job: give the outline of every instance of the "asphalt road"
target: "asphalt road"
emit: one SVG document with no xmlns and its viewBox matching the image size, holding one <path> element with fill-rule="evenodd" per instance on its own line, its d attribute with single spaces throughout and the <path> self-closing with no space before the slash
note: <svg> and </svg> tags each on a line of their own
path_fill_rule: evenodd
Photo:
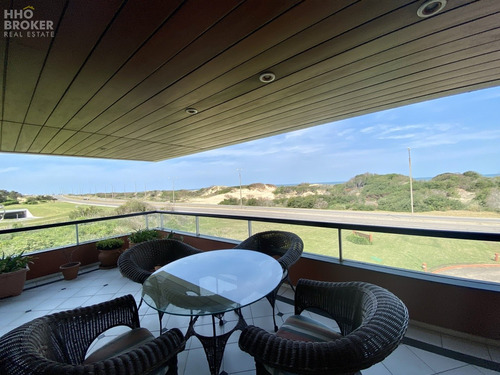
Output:
<svg viewBox="0 0 500 375">
<path fill-rule="evenodd" d="M 171 203 L 147 202 L 152 206 L 160 210 L 183 212 L 213 213 L 254 217 L 264 216 L 269 218 L 286 219 L 291 218 L 306 221 L 319 221 L 331 223 L 338 223 L 395 227 L 474 232 L 500 233 L 500 218 L 457 217 L 451 216 L 442 216 L 422 214 L 413 214 L 378 212 L 342 211 L 311 209 L 302 209 L 275 207 L 232 206 L 220 205 L 178 203 L 172 205 Z M 124 203 L 124 200 L 93 198 L 87 200 L 64 196 L 57 196 L 58 200 L 74 203 L 116 207 Z"/>
</svg>

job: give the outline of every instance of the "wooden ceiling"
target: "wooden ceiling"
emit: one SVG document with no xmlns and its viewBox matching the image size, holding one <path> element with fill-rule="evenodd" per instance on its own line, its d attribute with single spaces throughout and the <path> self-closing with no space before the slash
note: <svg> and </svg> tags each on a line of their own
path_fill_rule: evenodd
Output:
<svg viewBox="0 0 500 375">
<path fill-rule="evenodd" d="M 2 33 L 0 52 L 4 62 L 0 77 L 2 90 L 1 97 L 0 152 L 8 152 L 156 161 L 195 153 L 443 96 L 500 85 L 500 0 L 449 0 L 443 11 L 428 18 L 417 17 L 417 10 L 425 1 L 381 0 L 147 0 L 52 0 L 48 1 L 2 0 L 2 9 L 16 10 L 33 5 L 33 20 L 51 20 L 54 24 L 54 37 L 29 37 Z M 273 83 L 261 83 L 259 74 L 270 71 L 277 76 Z M 195 108 L 199 113 L 192 115 L 187 113 L 186 108 Z"/>
</svg>

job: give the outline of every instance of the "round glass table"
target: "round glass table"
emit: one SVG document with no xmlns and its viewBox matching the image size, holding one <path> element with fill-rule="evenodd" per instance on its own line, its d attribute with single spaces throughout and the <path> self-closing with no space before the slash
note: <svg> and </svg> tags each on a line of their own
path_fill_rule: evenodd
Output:
<svg viewBox="0 0 500 375">
<path fill-rule="evenodd" d="M 166 265 L 156 271 L 143 283 L 142 296 L 145 303 L 160 312 L 160 321 L 163 313 L 187 316 L 191 317 L 186 339 L 193 335 L 199 339 L 204 347 L 210 367 L 211 374 L 217 374 L 221 363 L 225 345 L 229 337 L 235 330 L 244 328 L 246 324 L 241 313 L 241 308 L 260 300 L 275 289 L 283 277 L 283 270 L 279 263 L 273 258 L 265 254 L 255 251 L 239 249 L 224 249 L 204 252 L 182 258 Z M 219 318 L 222 324 L 222 314 L 234 310 L 239 316 L 238 322 L 234 328 L 228 332 L 217 336 L 215 332 L 215 319 Z M 203 315 L 211 315 L 214 332 L 213 336 L 203 336 L 194 331 L 194 325 L 198 317 Z"/>
</svg>

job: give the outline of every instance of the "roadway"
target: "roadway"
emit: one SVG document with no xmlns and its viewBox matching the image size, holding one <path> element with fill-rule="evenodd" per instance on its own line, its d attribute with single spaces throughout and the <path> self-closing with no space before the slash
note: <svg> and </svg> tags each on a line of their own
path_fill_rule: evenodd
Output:
<svg viewBox="0 0 500 375">
<path fill-rule="evenodd" d="M 416 213 L 412 214 L 385 212 L 348 211 L 309 209 L 303 209 L 276 207 L 234 206 L 206 204 L 174 203 L 176 204 L 148 201 L 147 203 L 156 209 L 170 211 L 230 215 L 239 215 L 251 217 L 264 217 L 280 219 L 287 219 L 291 218 L 303 221 L 316 221 L 360 225 L 373 225 L 387 227 L 394 227 L 472 232 L 500 233 L 500 218 L 442 216 Z M 72 203 L 116 207 L 123 204 L 124 200 L 96 198 L 83 199 L 65 196 L 56 196 L 58 200 Z"/>
</svg>

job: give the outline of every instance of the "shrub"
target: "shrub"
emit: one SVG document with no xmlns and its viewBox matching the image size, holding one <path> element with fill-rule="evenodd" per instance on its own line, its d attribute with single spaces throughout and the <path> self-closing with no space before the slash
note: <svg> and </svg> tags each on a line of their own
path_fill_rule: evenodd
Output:
<svg viewBox="0 0 500 375">
<path fill-rule="evenodd" d="M 117 238 L 111 238 L 107 239 L 101 240 L 96 243 L 96 248 L 99 250 L 109 250 L 118 249 L 122 247 L 124 243 L 123 239 Z"/>
<path fill-rule="evenodd" d="M 19 253 L 21 254 L 9 255 L 6 256 L 3 252 L 2 254 L 2 258 L 0 258 L 0 274 L 3 273 L 13 272 L 22 269 L 26 268 L 29 263 L 32 263 L 33 257 L 23 255 L 23 252 Z"/>
<path fill-rule="evenodd" d="M 132 233 L 129 237 L 129 241 L 133 243 L 139 243 L 159 238 L 159 234 L 156 230 L 150 229 L 142 229 L 144 230 L 139 230 Z"/>
<path fill-rule="evenodd" d="M 371 244 L 368 238 L 367 238 L 353 234 L 349 234 L 346 239 L 350 242 L 360 245 L 371 245 Z"/>
<path fill-rule="evenodd" d="M 129 201 L 128 201 L 122 205 L 116 208 L 116 212 L 118 215 L 130 213 L 141 212 L 151 211 L 154 210 L 152 206 L 142 201 L 136 200 L 131 200 Z"/>
<path fill-rule="evenodd" d="M 18 204 L 19 202 L 16 200 L 8 200 L 1 203 L 1 204 L 5 206 L 10 205 Z"/>
<path fill-rule="evenodd" d="M 220 202 L 219 201 L 219 205 L 238 205 L 239 203 L 239 199 L 234 197 L 228 197 L 230 198 L 226 198 Z"/>
<path fill-rule="evenodd" d="M 74 210 L 69 213 L 69 218 L 72 220 L 83 218 L 93 218 L 102 216 L 103 210 L 95 206 L 88 206 L 86 207 L 78 207 Z"/>
</svg>

